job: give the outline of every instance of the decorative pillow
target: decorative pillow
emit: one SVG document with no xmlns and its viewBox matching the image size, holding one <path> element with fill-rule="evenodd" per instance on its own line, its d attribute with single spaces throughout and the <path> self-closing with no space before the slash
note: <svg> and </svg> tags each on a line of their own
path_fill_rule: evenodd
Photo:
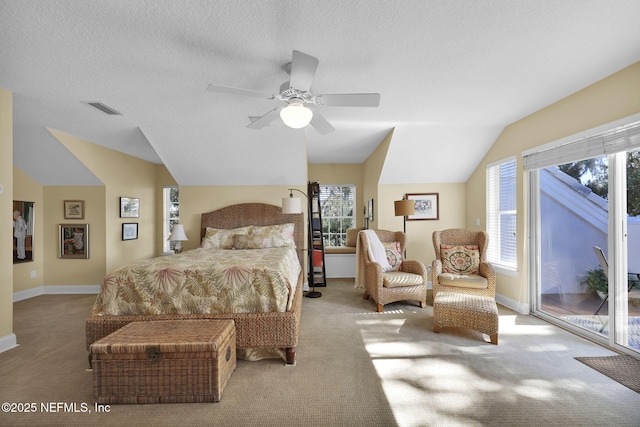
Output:
<svg viewBox="0 0 640 427">
<path fill-rule="evenodd" d="M 391 267 L 389 271 L 400 271 L 403 259 L 401 249 L 400 242 L 389 242 L 387 243 L 383 243 L 388 261 Z"/>
<path fill-rule="evenodd" d="M 468 274 L 479 274 L 479 269 L 480 259 L 479 250 L 477 245 L 441 245 L 440 249 L 443 266 L 443 272 L 447 273 Z"/>
<path fill-rule="evenodd" d="M 248 234 L 249 238 L 252 242 L 246 244 L 253 248 L 266 248 L 289 247 L 295 247 L 294 232 L 294 223 L 288 223 L 286 224 L 282 224 L 267 226 L 253 226 Z"/>
<path fill-rule="evenodd" d="M 234 249 L 263 249 L 262 243 L 260 239 L 256 239 L 254 236 L 247 234 L 243 235 L 237 234 L 233 236 L 233 245 Z"/>
<path fill-rule="evenodd" d="M 234 245 L 233 239 L 234 235 L 247 235 L 253 226 L 248 226 L 234 229 L 216 229 L 208 227 L 206 228 L 206 232 L 201 244 L 201 248 L 218 249 L 233 249 Z"/>
</svg>

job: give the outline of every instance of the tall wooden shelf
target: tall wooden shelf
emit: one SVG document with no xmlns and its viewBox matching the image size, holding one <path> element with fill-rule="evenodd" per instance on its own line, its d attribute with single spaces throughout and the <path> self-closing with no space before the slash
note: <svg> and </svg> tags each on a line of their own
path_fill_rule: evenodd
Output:
<svg viewBox="0 0 640 427">
<path fill-rule="evenodd" d="M 308 234 L 309 246 L 309 285 L 314 287 L 327 287 L 326 278 L 325 259 L 324 244 L 322 228 L 322 220 L 320 196 L 320 186 L 319 182 L 308 182 L 308 200 L 309 230 Z M 322 295 L 318 292 L 316 292 L 317 296 Z M 307 293 L 312 294 L 313 292 Z"/>
</svg>

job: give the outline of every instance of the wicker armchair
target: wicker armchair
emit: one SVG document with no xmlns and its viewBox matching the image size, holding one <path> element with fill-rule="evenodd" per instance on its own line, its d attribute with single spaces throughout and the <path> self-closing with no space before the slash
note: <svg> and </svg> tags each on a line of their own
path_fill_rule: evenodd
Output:
<svg viewBox="0 0 640 427">
<path fill-rule="evenodd" d="M 463 229 L 449 229 L 441 231 L 435 231 L 432 236 L 436 257 L 432 264 L 432 276 L 433 298 L 440 291 L 449 291 L 466 294 L 491 297 L 495 299 L 496 283 L 496 276 L 495 271 L 492 265 L 486 261 L 486 251 L 488 243 L 488 235 L 484 232 L 476 232 Z M 443 245 L 474 245 L 478 247 L 479 253 L 479 274 L 475 275 L 466 275 L 444 274 L 441 247 Z"/>
<path fill-rule="evenodd" d="M 418 301 L 422 308 L 426 307 L 427 281 L 427 269 L 423 263 L 415 260 L 403 260 L 399 271 L 383 272 L 380 264 L 370 259 L 368 250 L 369 242 L 366 233 L 360 232 L 358 236 L 360 244 L 360 255 L 363 259 L 365 279 L 365 292 L 362 299 L 368 300 L 371 296 L 377 305 L 377 312 L 384 312 L 384 305 L 397 301 L 410 300 Z M 374 230 L 382 243 L 400 242 L 400 255 L 403 259 L 406 242 L 406 233 L 383 230 Z"/>
<path fill-rule="evenodd" d="M 475 232 L 462 229 L 450 229 L 433 233 L 433 241 L 436 257 L 432 264 L 433 306 L 434 332 L 439 333 L 443 327 L 456 327 L 469 328 L 489 335 L 491 343 L 498 344 L 499 313 L 495 299 L 496 278 L 494 269 L 486 260 L 486 250 L 489 236 L 484 232 Z M 443 264 L 447 265 L 452 272 L 443 272 Z M 479 265 L 477 274 L 473 273 L 476 261 Z M 477 246 L 477 251 L 468 246 Z M 456 246 L 467 246 L 466 248 L 456 248 Z"/>
</svg>

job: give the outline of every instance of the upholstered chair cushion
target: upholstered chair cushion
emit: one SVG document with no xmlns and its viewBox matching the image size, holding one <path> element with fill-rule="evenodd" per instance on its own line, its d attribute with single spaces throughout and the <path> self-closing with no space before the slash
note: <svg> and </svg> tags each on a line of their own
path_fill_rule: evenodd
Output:
<svg viewBox="0 0 640 427">
<path fill-rule="evenodd" d="M 479 275 L 473 274 L 474 275 L 469 274 L 465 275 L 461 274 L 449 273 L 441 273 L 438 277 L 440 284 L 448 286 L 452 286 L 476 289 L 485 289 L 488 287 L 488 283 L 487 279 Z"/>
<path fill-rule="evenodd" d="M 401 272 L 403 271 L 391 271 L 383 274 L 383 286 L 386 288 L 404 287 L 408 286 L 421 285 L 424 283 L 422 276 L 416 274 Z"/>
</svg>

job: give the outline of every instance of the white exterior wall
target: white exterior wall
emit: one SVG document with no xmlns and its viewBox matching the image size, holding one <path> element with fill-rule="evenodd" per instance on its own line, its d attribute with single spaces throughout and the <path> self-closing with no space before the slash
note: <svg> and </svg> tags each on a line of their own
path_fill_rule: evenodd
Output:
<svg viewBox="0 0 640 427">
<path fill-rule="evenodd" d="M 607 251 L 608 218 L 607 201 L 592 193 L 574 179 L 554 168 L 540 170 L 541 236 L 542 293 L 580 293 L 585 291 L 580 282 L 588 270 L 599 268 L 599 263 L 593 250 L 593 245 L 601 247 L 606 255 Z M 629 217 L 628 222 L 628 272 L 640 272 L 640 217 Z"/>
</svg>

